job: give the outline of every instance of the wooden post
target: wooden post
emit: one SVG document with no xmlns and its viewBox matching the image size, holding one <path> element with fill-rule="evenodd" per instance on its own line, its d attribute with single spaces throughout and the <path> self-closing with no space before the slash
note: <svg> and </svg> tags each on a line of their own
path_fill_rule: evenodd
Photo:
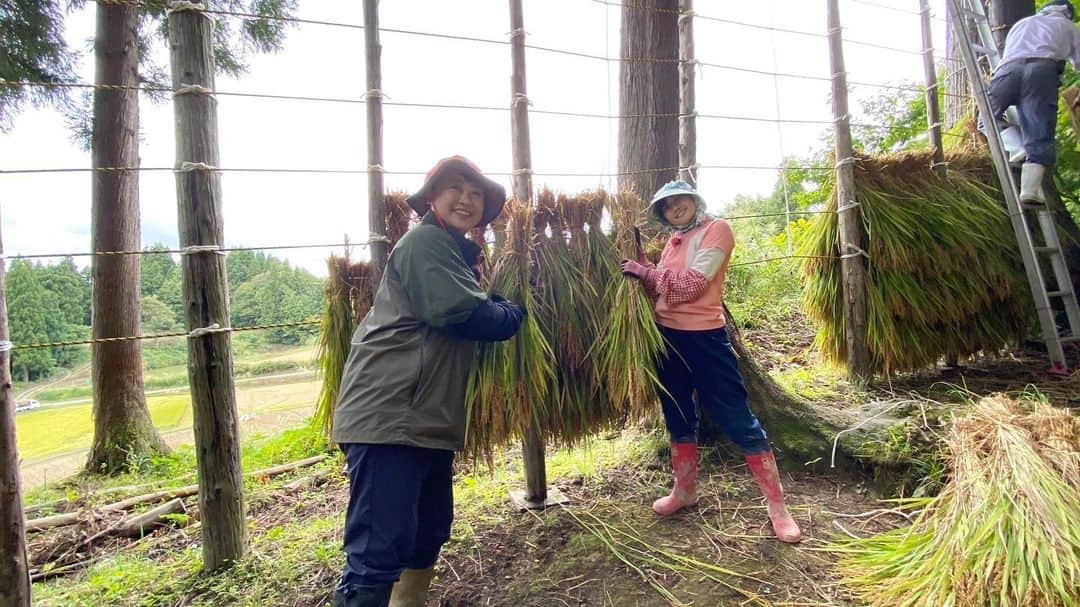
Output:
<svg viewBox="0 0 1080 607">
<path fill-rule="evenodd" d="M 515 199 L 522 204 L 532 205 L 532 171 L 526 78 L 523 13 L 522 0 L 509 0 L 511 27 L 510 36 L 512 60 L 512 82 L 511 121 L 513 164 L 513 190 Z M 524 492 L 512 492 L 511 499 L 522 508 L 540 508 L 567 501 L 555 489 L 549 490 L 546 480 L 545 446 L 540 430 L 534 420 L 523 438 L 522 450 L 526 487 Z"/>
<path fill-rule="evenodd" d="M 693 31 L 693 0 L 679 0 L 678 12 L 679 62 L 679 80 L 680 86 L 679 109 L 679 141 L 678 145 L 679 161 L 679 178 L 696 187 L 696 140 L 695 61 Z"/>
<path fill-rule="evenodd" d="M 212 21 L 198 8 L 184 8 L 170 12 L 169 35 L 174 103 L 177 171 L 176 176 L 180 246 L 186 250 L 181 260 L 186 328 L 193 333 L 188 340 L 189 381 L 194 413 L 194 434 L 197 457 L 204 569 L 212 571 L 229 565 L 247 553 L 247 537 L 230 333 L 213 329 L 228 326 L 230 319 L 225 255 L 215 249 L 224 245 L 220 180 L 216 100 L 214 96 L 214 59 L 212 45 Z"/>
<path fill-rule="evenodd" d="M 928 0 L 920 0 L 920 9 L 924 71 L 926 83 L 926 96 L 930 144 L 934 151 L 932 168 L 939 177 L 945 178 L 947 167 L 944 162 L 942 126 L 938 91 L 939 87 L 934 60 L 930 9 Z"/>
<path fill-rule="evenodd" d="M 845 311 L 845 336 L 849 378 L 860 382 L 870 378 L 871 362 L 867 339 L 866 254 L 862 248 L 863 233 L 855 189 L 853 167 L 854 159 L 848 107 L 848 94 L 843 51 L 838 0 L 827 0 L 829 49 L 832 74 L 832 93 L 835 139 L 837 208 Z"/>
<path fill-rule="evenodd" d="M 31 607 L 31 588 L 25 538 L 25 520 L 22 505 L 21 484 L 15 425 L 15 406 L 12 388 L 11 365 L 11 345 L 7 321 L 5 278 L 6 271 L 2 239 L 0 237 L 0 556 L 0 605 L 7 607 Z"/>
<path fill-rule="evenodd" d="M 383 164 L 383 132 L 381 74 L 381 44 L 379 35 L 378 0 L 363 0 L 366 71 L 366 114 L 367 122 L 368 194 L 371 267 L 371 281 L 373 290 L 379 286 L 388 256 L 389 244 L 386 238 L 386 223 Z"/>
<path fill-rule="evenodd" d="M 939 86 L 934 59 L 930 9 L 928 0 L 919 0 L 920 10 L 923 63 L 926 88 L 927 119 L 930 144 L 933 151 L 931 168 L 938 177 L 944 180 L 947 176 L 947 167 L 944 156 L 941 109 L 939 102 Z M 959 367 L 959 357 L 955 354 L 948 354 L 945 359 L 945 367 L 954 368 Z"/>
</svg>

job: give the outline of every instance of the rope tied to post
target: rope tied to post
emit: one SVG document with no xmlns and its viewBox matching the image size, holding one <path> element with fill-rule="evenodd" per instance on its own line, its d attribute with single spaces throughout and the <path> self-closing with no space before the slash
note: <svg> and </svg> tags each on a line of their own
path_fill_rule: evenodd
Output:
<svg viewBox="0 0 1080 607">
<path fill-rule="evenodd" d="M 167 10 L 167 14 L 171 14 L 180 12 L 193 11 L 208 17 L 210 17 L 204 12 L 206 7 L 201 3 L 192 2 L 187 0 L 173 0 L 168 3 Z"/>
<path fill-rule="evenodd" d="M 851 201 L 837 208 L 836 213 L 840 213 L 845 212 L 858 207 L 861 206 L 861 203 L 857 201 Z"/>
<path fill-rule="evenodd" d="M 385 235 L 372 232 L 369 235 L 368 244 L 380 243 L 391 244 L 391 240 Z"/>
<path fill-rule="evenodd" d="M 177 89 L 173 91 L 173 96 L 174 98 L 181 95 L 195 94 L 210 95 L 214 95 L 214 91 L 211 88 L 196 84 L 181 84 Z"/>
<path fill-rule="evenodd" d="M 0 340 L 0 353 L 11 351 L 13 348 L 13 342 L 6 340 Z"/>
<path fill-rule="evenodd" d="M 858 246 L 849 244 L 845 246 L 845 249 L 850 252 L 840 255 L 839 260 L 847 259 L 862 256 L 869 260 L 870 254 Z"/>
<path fill-rule="evenodd" d="M 223 256 L 227 254 L 222 250 L 220 245 L 214 244 L 205 244 L 203 245 L 194 245 L 183 247 L 180 253 L 182 255 L 190 255 L 208 253 L 212 253 Z"/>
<path fill-rule="evenodd" d="M 187 336 L 189 340 L 209 335 L 224 333 L 228 333 L 232 331 L 232 327 L 223 327 L 217 323 L 213 323 L 207 327 L 197 328 L 190 331 Z"/>
<path fill-rule="evenodd" d="M 209 164 L 202 162 L 193 162 L 183 161 L 178 170 L 181 172 L 190 172 L 199 170 L 212 171 L 218 170 L 218 168 Z"/>
<path fill-rule="evenodd" d="M 532 103 L 528 96 L 524 93 L 514 93 L 512 103 L 512 105 L 516 107 L 520 103 L 524 102 L 527 106 L 532 106 Z"/>
</svg>

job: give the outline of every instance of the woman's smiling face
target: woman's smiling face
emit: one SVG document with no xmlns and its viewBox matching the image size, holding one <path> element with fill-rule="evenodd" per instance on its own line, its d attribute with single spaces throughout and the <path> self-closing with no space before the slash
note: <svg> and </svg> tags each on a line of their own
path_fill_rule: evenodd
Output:
<svg viewBox="0 0 1080 607">
<path fill-rule="evenodd" d="M 665 220 L 671 225 L 675 227 L 681 227 L 690 224 L 695 219 L 697 211 L 697 206 L 693 197 L 688 195 L 679 195 L 666 199 L 662 204 L 662 214 Z"/>
<path fill-rule="evenodd" d="M 476 227 L 482 219 L 484 208 L 484 193 L 480 185 L 468 180 L 458 172 L 449 172 L 439 183 L 438 191 L 431 203 L 434 210 L 446 225 L 459 233 L 464 234 Z"/>
</svg>

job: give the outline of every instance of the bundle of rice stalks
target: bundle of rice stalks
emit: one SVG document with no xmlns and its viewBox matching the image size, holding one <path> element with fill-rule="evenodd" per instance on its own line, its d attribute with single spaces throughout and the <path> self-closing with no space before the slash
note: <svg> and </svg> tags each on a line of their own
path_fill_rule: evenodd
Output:
<svg viewBox="0 0 1080 607">
<path fill-rule="evenodd" d="M 410 228 L 414 213 L 406 202 L 407 193 L 399 191 L 386 193 L 384 200 L 385 210 L 385 224 L 386 234 L 391 249 Z"/>
<path fill-rule="evenodd" d="M 1019 337 L 1030 316 L 1029 296 L 1012 228 L 986 158 L 968 152 L 949 155 L 949 179 L 941 180 L 930 169 L 931 151 L 919 151 L 862 159 L 855 165 L 856 194 L 865 237 L 860 247 L 868 253 L 868 340 L 876 371 L 889 373 L 916 370 L 933 364 L 943 356 L 962 356 L 999 349 Z M 818 323 L 817 345 L 829 360 L 840 365 L 846 362 L 841 264 L 835 212 L 818 216 L 800 247 L 800 254 L 815 257 L 802 264 L 807 278 L 804 301 L 807 314 Z M 837 210 L 834 190 L 827 210 Z"/>
<path fill-rule="evenodd" d="M 510 340 L 482 345 L 468 385 L 466 398 L 468 422 L 466 451 L 474 456 L 488 455 L 497 447 L 523 435 L 530 424 L 537 424 L 542 431 L 549 432 L 557 413 L 549 409 L 548 393 L 555 380 L 554 355 L 539 325 L 539 321 L 546 313 L 530 286 L 530 278 L 533 272 L 535 237 L 532 208 L 511 201 L 508 206 L 509 221 L 506 248 L 496 253 L 491 282 L 492 291 L 522 305 L 527 313 L 517 335 Z"/>
<path fill-rule="evenodd" d="M 596 333 L 598 297 L 597 288 L 584 276 L 583 268 L 572 253 L 567 239 L 568 233 L 562 211 L 573 206 L 565 196 L 557 197 L 546 188 L 538 195 L 538 207 L 534 219 L 538 243 L 536 249 L 536 294 L 547 313 L 539 323 L 556 356 L 556 381 L 549 392 L 550 410 L 558 413 L 553 427 L 549 429 L 553 436 L 564 444 L 571 444 L 583 439 L 603 426 L 609 420 L 602 402 L 596 399 L 595 374 L 588 350 Z"/>
<path fill-rule="evenodd" d="M 644 202 L 634 194 L 624 193 L 611 199 L 608 208 L 612 222 L 610 242 L 604 243 L 598 220 L 590 223 L 589 239 L 595 243 L 594 258 L 600 274 L 608 275 L 602 306 L 607 315 L 595 345 L 596 367 L 613 407 L 624 415 L 641 418 L 647 416 L 655 407 L 659 382 L 656 371 L 656 363 L 663 348 L 663 340 L 654 319 L 652 303 L 639 282 L 619 277 L 618 258 L 636 259 L 638 255 L 635 229 L 643 220 Z"/>
<path fill-rule="evenodd" d="M 978 401 L 968 417 L 955 421 L 947 437 L 947 459 L 952 477 L 939 496 L 921 501 L 924 508 L 910 527 L 842 544 L 836 549 L 846 554 L 839 565 L 847 583 L 871 607 L 959 606 L 1060 607 L 1080 604 L 1080 464 L 1080 418 L 1039 401 L 1020 403 L 998 395 Z"/>
<path fill-rule="evenodd" d="M 332 429 L 333 415 L 341 383 L 345 363 L 351 347 L 351 337 L 356 325 L 356 313 L 352 296 L 354 287 L 350 279 L 353 265 L 348 256 L 340 257 L 333 255 L 327 260 L 328 274 L 325 289 L 325 306 L 321 323 L 317 354 L 317 367 L 324 379 L 317 399 L 314 417 L 315 424 L 329 437 Z"/>
</svg>

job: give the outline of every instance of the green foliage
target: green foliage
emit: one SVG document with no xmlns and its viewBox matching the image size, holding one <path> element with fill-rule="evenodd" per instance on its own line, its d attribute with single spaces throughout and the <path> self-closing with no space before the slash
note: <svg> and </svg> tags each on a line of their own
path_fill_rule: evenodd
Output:
<svg viewBox="0 0 1080 607">
<path fill-rule="evenodd" d="M 6 274 L 7 302 L 11 339 L 15 344 L 41 343 L 49 341 L 45 312 L 48 295 L 38 280 L 32 267 L 23 260 L 15 260 Z M 24 382 L 46 374 L 54 366 L 54 361 L 49 351 L 45 349 L 32 349 L 13 352 L 11 366 L 13 375 Z"/>
<path fill-rule="evenodd" d="M 78 53 L 69 47 L 64 39 L 63 8 L 57 0 L 8 0 L 0 4 L 0 81 L 19 81 L 24 80 L 52 83 L 76 80 L 73 67 Z M 0 86 L 0 132 L 11 129 L 13 117 L 28 103 L 37 106 L 52 104 L 63 107 L 68 101 L 67 89 L 56 87 L 36 87 Z"/>
<path fill-rule="evenodd" d="M 179 267 L 170 254 L 162 253 L 141 255 L 140 266 L 140 291 L 142 296 L 159 296 L 165 284 L 169 279 L 171 274 L 179 271 Z M 149 251 L 164 251 L 168 248 L 161 243 L 156 243 L 146 249 Z"/>
<path fill-rule="evenodd" d="M 144 334 L 157 334 L 175 330 L 179 327 L 175 314 L 164 302 L 152 295 L 144 295 L 140 300 L 141 312 L 141 327 Z"/>
<path fill-rule="evenodd" d="M 231 314 L 233 326 L 237 327 L 296 322 L 316 318 L 322 310 L 323 295 L 322 282 L 305 270 L 291 268 L 288 263 L 271 257 L 267 259 L 266 270 L 256 274 L 236 288 L 232 300 Z M 296 344 L 313 335 L 315 330 L 310 328 L 285 328 L 269 330 L 263 333 L 267 343 L 286 344 Z"/>
</svg>

